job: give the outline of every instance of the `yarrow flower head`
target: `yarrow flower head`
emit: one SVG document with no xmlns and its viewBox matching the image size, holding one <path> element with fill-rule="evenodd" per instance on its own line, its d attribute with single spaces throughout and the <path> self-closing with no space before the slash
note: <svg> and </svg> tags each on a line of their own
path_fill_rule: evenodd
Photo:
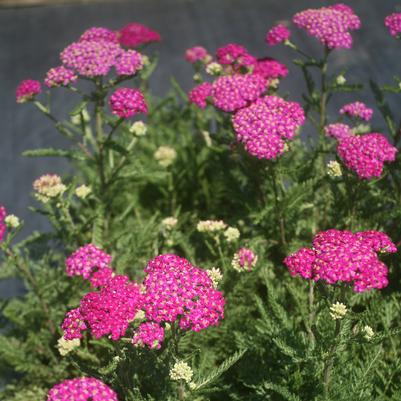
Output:
<svg viewBox="0 0 401 401">
<path fill-rule="evenodd" d="M 87 30 L 80 36 L 79 41 L 80 42 L 90 41 L 89 42 L 103 41 L 115 43 L 118 43 L 118 38 L 116 33 L 106 28 L 102 27 L 92 27 Z"/>
<path fill-rule="evenodd" d="M 245 75 L 235 74 L 236 75 L 222 76 L 213 81 L 212 87 L 213 103 L 215 107 L 227 112 L 232 112 L 244 107 L 258 98 L 266 91 L 266 81 L 263 76 L 256 74 L 249 74 Z"/>
<path fill-rule="evenodd" d="M 162 167 L 167 167 L 173 164 L 173 163 L 177 156 L 177 153 L 175 149 L 171 147 L 167 146 L 161 146 L 154 152 L 154 157 L 157 161 Z"/>
<path fill-rule="evenodd" d="M 265 79 L 270 81 L 274 79 L 278 79 L 286 77 L 288 74 L 288 68 L 283 64 L 272 58 L 266 57 L 261 59 L 258 59 L 252 71 L 253 74 L 258 74 L 264 77 Z"/>
<path fill-rule="evenodd" d="M 47 401 L 118 401 L 117 394 L 109 387 L 101 381 L 97 379 L 89 377 L 83 377 L 63 381 L 55 386 L 48 392 Z"/>
<path fill-rule="evenodd" d="M 145 136 L 147 132 L 147 125 L 142 121 L 136 121 L 136 122 L 132 124 L 129 130 L 130 132 L 136 136 L 140 137 L 141 136 Z"/>
<path fill-rule="evenodd" d="M 231 264 L 234 269 L 239 272 L 250 271 L 252 271 L 256 264 L 258 259 L 257 255 L 250 249 L 244 247 L 239 249 L 239 251 L 235 253 L 232 261 Z"/>
<path fill-rule="evenodd" d="M 174 229 L 174 228 L 177 224 L 178 223 L 178 219 L 174 217 L 167 217 L 162 220 L 162 225 L 165 229 L 170 230 Z"/>
<path fill-rule="evenodd" d="M 334 303 L 330 306 L 330 316 L 331 316 L 333 320 L 339 320 L 343 318 L 346 314 L 347 312 L 347 308 L 345 304 L 338 302 Z"/>
<path fill-rule="evenodd" d="M 362 330 L 364 334 L 364 338 L 368 341 L 369 341 L 373 338 L 375 334 L 373 330 L 369 325 L 365 325 Z"/>
<path fill-rule="evenodd" d="M 63 50 L 60 56 L 61 60 L 65 66 L 73 70 L 80 75 L 86 77 L 106 76 L 110 72 L 111 67 L 115 65 L 116 59 L 120 54 L 122 50 L 118 44 L 108 41 L 101 40 L 97 41 L 87 41 L 75 42 L 71 44 Z"/>
<path fill-rule="evenodd" d="M 80 185 L 82 186 L 77 187 L 75 191 L 76 196 L 81 199 L 85 199 L 92 191 L 90 187 L 85 185 Z"/>
<path fill-rule="evenodd" d="M 352 130 L 348 125 L 340 123 L 334 123 L 336 124 L 331 124 L 325 127 L 325 134 L 330 137 L 332 137 L 338 140 L 341 140 L 348 137 L 353 136 L 353 134 Z"/>
<path fill-rule="evenodd" d="M 211 232 L 213 233 L 225 230 L 227 228 L 227 224 L 223 222 L 225 221 L 219 220 L 202 220 L 198 222 L 197 227 L 197 231 L 202 232 Z"/>
<path fill-rule="evenodd" d="M 84 321 L 84 319 L 79 309 L 80 308 L 76 308 L 71 310 L 66 313 L 64 320 L 61 327 L 64 332 L 64 336 L 63 334 L 64 339 L 70 341 L 76 339 L 80 339 L 83 337 L 82 332 L 86 330 L 87 326 Z"/>
<path fill-rule="evenodd" d="M 196 46 L 186 50 L 185 54 L 185 58 L 188 62 L 193 63 L 200 61 L 206 61 L 210 56 L 205 48 L 201 46 Z"/>
<path fill-rule="evenodd" d="M 81 341 L 77 338 L 72 340 L 66 340 L 63 335 L 58 341 L 57 344 L 57 348 L 61 356 L 65 356 L 81 345 Z"/>
<path fill-rule="evenodd" d="M 331 177 L 340 177 L 342 176 L 342 172 L 341 165 L 336 161 L 332 160 L 327 163 L 327 174 Z"/>
<path fill-rule="evenodd" d="M 122 76 L 130 76 L 135 74 L 143 68 L 142 55 L 138 52 L 134 50 L 128 50 L 126 51 L 122 51 L 116 60 L 115 64 L 115 68 L 117 75 Z"/>
<path fill-rule="evenodd" d="M 214 288 L 213 282 L 206 271 L 192 265 L 189 261 L 174 254 L 163 254 L 149 262 L 145 270 L 146 274 L 144 282 L 145 289 L 144 298 L 144 308 L 147 320 L 161 324 L 162 322 L 169 323 L 179 320 L 179 328 L 188 330 L 199 331 L 208 327 L 217 325 L 220 319 L 224 318 L 224 299 L 222 293 Z"/>
<path fill-rule="evenodd" d="M 169 373 L 171 380 L 177 381 L 181 381 L 181 380 L 187 383 L 191 382 L 193 376 L 193 372 L 191 368 L 186 362 L 182 361 L 179 361 L 174 364 L 174 366 L 170 369 L 170 373 Z"/>
<path fill-rule="evenodd" d="M 251 105 L 236 112 L 233 118 L 233 123 L 234 129 L 237 135 L 237 140 L 243 143 L 248 153 L 261 159 L 273 159 L 282 154 L 285 150 L 285 140 L 290 140 L 295 136 L 298 130 L 305 120 L 305 115 L 301 106 L 295 102 L 290 102 L 276 96 L 266 96 L 259 99 Z"/>
<path fill-rule="evenodd" d="M 240 232 L 237 228 L 233 227 L 228 227 L 224 232 L 224 237 L 226 238 L 227 242 L 234 242 L 238 240 L 240 236 Z"/>
<path fill-rule="evenodd" d="M 152 349 L 160 349 L 162 343 L 164 339 L 164 329 L 158 323 L 152 322 L 147 322 L 139 325 L 139 326 L 134 335 L 133 340 L 133 344 L 137 346 L 147 346 Z"/>
<path fill-rule="evenodd" d="M 385 19 L 385 25 L 389 30 L 392 37 L 398 38 L 401 32 L 401 13 L 394 13 L 390 15 L 388 15 Z"/>
<path fill-rule="evenodd" d="M 204 82 L 204 83 L 198 85 L 189 92 L 188 97 L 189 98 L 189 102 L 194 104 L 203 109 L 207 106 L 207 98 L 212 96 L 213 89 L 212 84 L 208 82 Z"/>
<path fill-rule="evenodd" d="M 60 176 L 53 174 L 47 174 L 42 176 L 35 180 L 33 184 L 33 188 L 35 192 L 35 197 L 43 203 L 47 203 L 50 199 L 58 197 L 64 193 L 67 189 L 65 185 L 63 184 Z"/>
<path fill-rule="evenodd" d="M 20 225 L 20 219 L 16 216 L 12 214 L 5 216 L 4 222 L 7 226 L 14 229 L 19 227 Z"/>
<path fill-rule="evenodd" d="M 357 102 L 350 103 L 343 106 L 340 110 L 340 114 L 344 114 L 350 117 L 358 118 L 363 120 L 368 121 L 372 118 L 373 113 L 373 109 L 372 109 L 368 107 L 362 102 L 357 101 Z"/>
<path fill-rule="evenodd" d="M 362 179 L 370 179 L 374 177 L 380 177 L 382 173 L 385 161 L 394 161 L 396 157 L 397 149 L 389 143 L 385 136 L 379 133 L 370 133 L 359 136 L 351 136 L 340 140 L 337 149 L 338 154 L 343 161 L 346 167 L 352 170 Z"/>
<path fill-rule="evenodd" d="M 332 229 L 318 233 L 314 238 L 312 248 L 302 248 L 286 258 L 284 262 L 292 276 L 298 276 L 316 281 L 322 280 L 329 284 L 340 282 L 353 283 L 355 292 L 361 292 L 384 288 L 388 285 L 388 270 L 385 264 L 380 261 L 377 254 L 381 249 L 393 253 L 397 251 L 396 246 L 386 234 L 374 231 L 369 231 L 353 233 L 349 231 L 341 231 Z"/>
<path fill-rule="evenodd" d="M 41 93 L 41 85 L 39 81 L 35 80 L 28 79 L 21 82 L 18 86 L 16 90 L 16 99 L 17 103 L 24 103 L 28 101 L 33 100 L 36 95 L 40 93 Z"/>
<path fill-rule="evenodd" d="M 337 4 L 328 7 L 324 7 L 317 9 L 308 9 L 298 13 L 293 18 L 294 24 L 298 27 L 306 30 L 308 34 L 315 37 L 324 45 L 330 49 L 344 48 L 349 49 L 352 45 L 352 37 L 350 31 L 361 28 L 361 21 L 351 8 L 343 4 Z"/>
<path fill-rule="evenodd" d="M 137 89 L 131 88 L 117 88 L 111 96 L 109 100 L 110 107 L 113 113 L 121 118 L 128 118 L 133 116 L 138 113 L 142 113 L 147 114 L 148 110 L 146 102 L 144 97 L 141 91 Z"/>
<path fill-rule="evenodd" d="M 288 28 L 284 25 L 282 24 L 278 24 L 268 31 L 266 35 L 266 42 L 269 46 L 273 46 L 283 42 L 289 39 L 291 35 L 291 33 Z"/>
<path fill-rule="evenodd" d="M 94 273 L 104 269 L 111 270 L 111 266 L 112 256 L 92 244 L 87 244 L 76 251 L 66 259 L 66 272 L 69 277 L 76 276 L 82 276 L 83 279 L 90 280 Z"/>
<path fill-rule="evenodd" d="M 256 58 L 250 54 L 246 48 L 240 45 L 233 43 L 231 43 L 219 48 L 216 53 L 217 61 L 222 65 L 229 65 L 236 71 L 242 68 L 248 69 L 254 65 L 256 61 Z"/>
<path fill-rule="evenodd" d="M 0 242 L 3 240 L 6 232 L 6 228 L 5 219 L 7 215 L 7 214 L 6 210 L 4 206 L 0 206 Z"/>
<path fill-rule="evenodd" d="M 213 267 L 213 268 L 206 270 L 206 271 L 213 283 L 213 287 L 216 288 L 217 288 L 223 277 L 223 275 L 220 269 L 218 268 Z"/>
<path fill-rule="evenodd" d="M 216 62 L 211 62 L 207 64 L 205 70 L 207 74 L 215 76 L 221 74 L 223 70 L 223 66 L 220 64 Z"/>
<path fill-rule="evenodd" d="M 55 67 L 50 69 L 47 73 L 45 80 L 45 85 L 49 87 L 49 88 L 63 86 L 67 86 L 77 81 L 78 77 L 72 70 L 67 68 L 63 66 L 58 66 L 60 67 Z"/>
<path fill-rule="evenodd" d="M 146 26 L 139 23 L 130 23 L 121 29 L 117 34 L 120 44 L 126 47 L 131 48 L 135 48 L 139 46 L 154 42 L 159 42 L 161 39 L 160 34 L 157 32 L 152 30 Z"/>
</svg>

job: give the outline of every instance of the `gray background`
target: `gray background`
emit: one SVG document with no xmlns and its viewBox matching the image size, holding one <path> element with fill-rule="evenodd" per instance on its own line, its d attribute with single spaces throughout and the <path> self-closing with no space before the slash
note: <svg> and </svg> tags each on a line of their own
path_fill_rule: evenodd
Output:
<svg viewBox="0 0 401 401">
<path fill-rule="evenodd" d="M 275 57 L 290 66 L 290 74 L 283 82 L 282 89 L 291 91 L 291 99 L 300 100 L 303 84 L 299 72 L 290 65 L 294 53 L 283 46 L 268 48 L 264 42 L 265 33 L 273 24 L 290 19 L 293 14 L 308 7 L 318 7 L 335 3 L 327 1 L 299 0 L 141 0 L 119 1 L 114 0 L 107 3 L 23 8 L 0 8 L 0 106 L 1 136 L 0 163 L 2 170 L 0 181 L 0 204 L 4 204 L 9 212 L 22 217 L 26 222 L 26 233 L 36 229 L 46 229 L 45 220 L 26 209 L 32 202 L 30 195 L 32 181 L 43 173 L 50 172 L 62 174 L 66 172 L 67 166 L 57 159 L 36 159 L 24 158 L 20 155 L 23 150 L 42 147 L 61 147 L 66 144 L 46 119 L 30 105 L 16 105 L 15 100 L 15 88 L 21 80 L 29 78 L 42 80 L 48 69 L 59 64 L 58 55 L 65 46 L 77 39 L 84 30 L 92 26 L 104 26 L 115 30 L 132 21 L 141 22 L 160 32 L 163 42 L 152 46 L 160 55 L 159 65 L 152 78 L 151 87 L 156 95 L 162 95 L 168 90 L 170 77 L 174 76 L 185 89 L 191 88 L 193 69 L 182 57 L 187 47 L 203 44 L 212 53 L 218 47 L 229 42 L 236 42 L 245 46 L 255 55 Z M 392 76 L 398 73 L 399 43 L 390 37 L 383 22 L 385 16 L 400 9 L 395 1 L 356 0 L 344 2 L 353 7 L 362 20 L 363 28 L 353 34 L 354 46 L 352 51 L 336 51 L 332 59 L 335 68 L 349 67 L 347 78 L 350 83 L 354 81 L 365 82 L 370 78 L 382 83 L 389 82 Z M 322 49 L 315 39 L 307 37 L 304 33 L 292 26 L 293 40 L 312 53 Z M 343 95 L 338 103 L 334 102 L 331 111 L 335 112 L 345 101 L 361 99 L 373 104 L 372 98 L 367 87 L 363 95 Z M 66 96 L 57 98 L 58 107 L 66 109 L 77 100 Z M 382 124 L 376 112 L 376 124 Z"/>
</svg>

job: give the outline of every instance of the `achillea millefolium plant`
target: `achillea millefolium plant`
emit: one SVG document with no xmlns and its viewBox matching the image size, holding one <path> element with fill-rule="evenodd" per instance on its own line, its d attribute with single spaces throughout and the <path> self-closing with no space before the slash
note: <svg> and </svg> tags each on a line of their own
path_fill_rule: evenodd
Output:
<svg viewBox="0 0 401 401">
<path fill-rule="evenodd" d="M 280 83 L 288 74 L 288 67 L 267 55 L 254 56 L 240 44 L 230 43 L 217 49 L 214 55 L 200 45 L 187 50 L 184 58 L 193 65 L 195 86 L 187 95 L 174 79 L 170 93 L 163 100 L 153 97 L 147 87 L 157 60 L 146 45 L 160 41 L 160 34 L 135 22 L 115 32 L 105 28 L 90 28 L 60 53 L 60 65 L 50 69 L 43 82 L 25 79 L 17 88 L 17 102 L 35 105 L 71 143 L 70 148 L 26 150 L 27 157 L 64 157 L 71 163 L 74 173 L 62 177 L 50 171 L 33 182 L 34 212 L 46 215 L 51 225 L 49 232 L 36 232 L 17 240 L 24 222 L 0 207 L 1 279 L 19 277 L 26 289 L 22 295 L 1 301 L 0 370 L 4 383 L 0 398 L 9 401 L 111 401 L 338 400 L 401 400 L 400 258 L 401 174 L 398 151 L 401 135 L 399 123 L 386 98 L 401 91 L 398 77 L 393 85 L 369 82 L 383 120 L 383 128 L 369 126 L 375 107 L 357 100 L 363 84 L 348 81 L 345 69 L 337 70 L 330 62 L 337 49 L 352 49 L 353 36 L 362 24 L 360 18 L 344 4 L 300 11 L 291 19 L 295 28 L 279 24 L 266 33 L 267 46 L 283 45 L 296 54 L 294 62 L 306 84 L 302 105 L 280 91 Z M 321 57 L 312 56 L 291 40 L 291 30 L 298 28 L 321 43 Z M 76 99 L 76 105 L 67 116 L 54 115 L 49 93 L 62 91 Z M 329 117 L 329 101 L 345 92 L 355 93 L 355 99 Z M 384 20 L 393 38 L 401 34 L 401 15 L 395 13 Z"/>
</svg>

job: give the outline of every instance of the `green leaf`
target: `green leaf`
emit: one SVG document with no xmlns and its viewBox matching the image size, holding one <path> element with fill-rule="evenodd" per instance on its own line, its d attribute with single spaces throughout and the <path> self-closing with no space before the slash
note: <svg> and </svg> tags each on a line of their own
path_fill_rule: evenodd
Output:
<svg viewBox="0 0 401 401">
<path fill-rule="evenodd" d="M 81 113 L 84 109 L 88 103 L 88 101 L 87 100 L 83 100 L 74 107 L 69 114 L 71 116 L 75 116 Z"/>
<path fill-rule="evenodd" d="M 23 152 L 22 155 L 26 157 L 63 157 L 74 160 L 81 160 L 79 161 L 85 160 L 85 156 L 80 152 L 76 151 L 70 151 L 61 149 L 47 148 L 41 148 L 43 149 L 28 150 Z"/>
</svg>

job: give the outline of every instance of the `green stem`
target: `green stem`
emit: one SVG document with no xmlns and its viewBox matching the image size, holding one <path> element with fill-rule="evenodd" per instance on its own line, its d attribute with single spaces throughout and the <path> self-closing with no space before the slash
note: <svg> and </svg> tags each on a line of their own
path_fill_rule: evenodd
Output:
<svg viewBox="0 0 401 401">
<path fill-rule="evenodd" d="M 335 334 L 334 333 L 335 339 L 335 343 L 331 349 L 329 358 L 326 361 L 324 365 L 323 374 L 323 383 L 324 395 L 324 399 L 329 399 L 329 394 L 331 377 L 332 369 L 334 365 L 335 356 L 337 348 L 337 343 L 336 339 L 338 336 L 340 332 L 341 326 L 341 321 L 337 319 L 336 323 Z"/>
<path fill-rule="evenodd" d="M 307 329 L 309 337 L 310 343 L 310 348 L 313 349 L 315 344 L 315 336 L 313 330 L 314 323 L 315 319 L 314 296 L 314 291 L 315 283 L 312 279 L 310 280 L 309 281 L 309 286 L 308 301 L 309 309 L 308 324 Z"/>
</svg>

